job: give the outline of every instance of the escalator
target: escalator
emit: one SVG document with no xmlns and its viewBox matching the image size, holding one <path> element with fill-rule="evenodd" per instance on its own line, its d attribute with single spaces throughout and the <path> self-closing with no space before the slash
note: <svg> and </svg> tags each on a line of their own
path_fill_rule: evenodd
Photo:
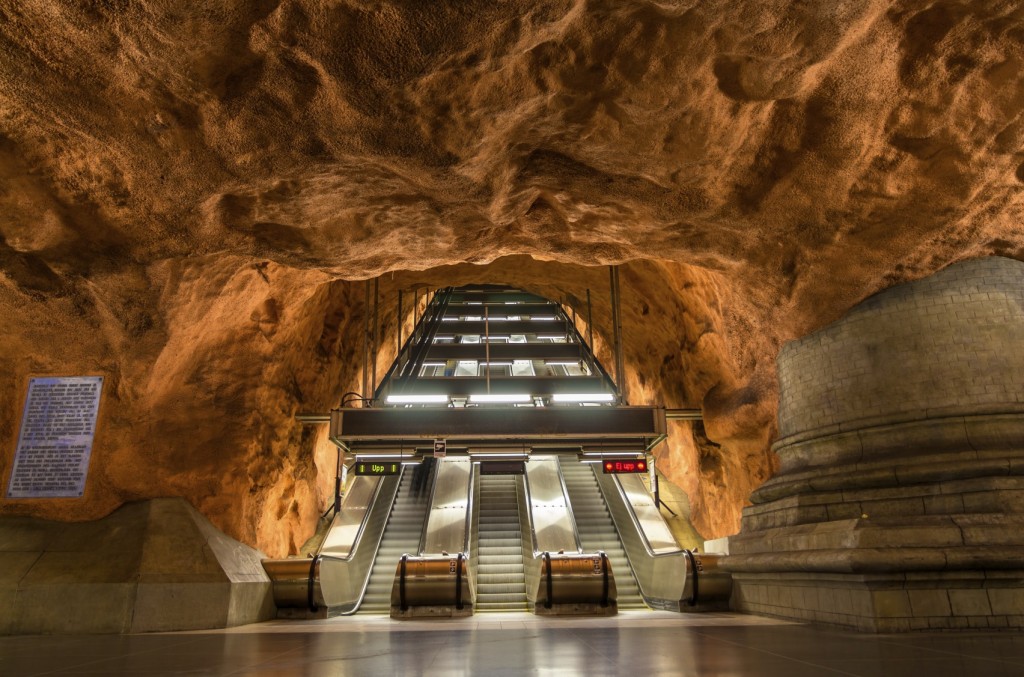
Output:
<svg viewBox="0 0 1024 677">
<path fill-rule="evenodd" d="M 521 480 L 516 475 L 481 475 L 478 479 L 480 488 L 478 534 L 476 550 L 478 557 L 476 611 L 527 611 L 527 602 L 516 482 Z"/>
<path fill-rule="evenodd" d="M 418 549 L 429 499 L 425 492 L 417 497 L 413 489 L 414 470 L 408 468 L 403 474 L 398 490 L 373 566 L 362 603 L 357 612 L 371 614 L 389 614 L 391 594 L 397 564 L 403 553 L 415 553 Z M 427 477 L 426 486 L 430 486 L 431 477 Z"/>
<path fill-rule="evenodd" d="M 592 464 L 581 464 L 574 458 L 560 456 L 559 461 L 582 546 L 585 552 L 604 551 L 610 560 L 618 593 L 618 609 L 647 609 L 615 526 L 595 477 Z"/>
</svg>

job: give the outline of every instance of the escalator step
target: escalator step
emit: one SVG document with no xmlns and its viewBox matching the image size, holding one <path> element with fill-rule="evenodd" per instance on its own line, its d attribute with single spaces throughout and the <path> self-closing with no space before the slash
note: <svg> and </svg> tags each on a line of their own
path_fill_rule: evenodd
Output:
<svg viewBox="0 0 1024 677">
<path fill-rule="evenodd" d="M 520 611 L 526 609 L 525 581 L 522 552 L 522 540 L 517 503 L 518 497 L 514 478 L 497 476 L 480 477 L 480 494 L 481 506 L 477 531 L 477 611 Z"/>
<path fill-rule="evenodd" d="M 498 596 L 517 595 L 522 595 L 526 594 L 526 584 L 521 582 L 519 583 L 481 583 L 477 589 L 477 594 L 484 596 L 488 599 Z"/>
<path fill-rule="evenodd" d="M 639 594 L 639 589 L 598 483 L 593 469 L 574 462 L 559 459 L 568 494 L 584 549 L 589 551 L 600 550 L 606 552 L 616 579 L 619 608 L 647 608 Z"/>
<path fill-rule="evenodd" d="M 518 590 L 509 590 L 505 591 L 488 593 L 480 596 L 480 602 L 517 602 L 526 598 L 526 588 Z"/>
<path fill-rule="evenodd" d="M 486 549 L 494 549 L 507 550 L 512 549 L 521 551 L 521 540 L 517 538 L 489 538 L 486 545 L 481 545 L 480 549 L 482 551 Z"/>
<path fill-rule="evenodd" d="M 502 573 L 494 572 L 490 572 L 478 575 L 478 583 L 482 586 L 511 584 L 516 583 L 521 586 L 525 583 L 525 575 L 518 575 L 514 572 L 506 572 Z"/>
<path fill-rule="evenodd" d="M 490 574 L 500 574 L 504 575 L 513 574 L 523 575 L 523 565 L 521 561 L 515 562 L 511 562 L 503 559 L 501 563 L 489 564 L 485 569 L 482 565 L 478 570 L 478 576 Z"/>
</svg>

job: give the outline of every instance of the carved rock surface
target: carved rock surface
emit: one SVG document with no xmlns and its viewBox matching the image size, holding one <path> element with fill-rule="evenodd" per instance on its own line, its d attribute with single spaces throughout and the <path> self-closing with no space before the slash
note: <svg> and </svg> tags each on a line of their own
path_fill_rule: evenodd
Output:
<svg viewBox="0 0 1024 677">
<path fill-rule="evenodd" d="M 273 555 L 297 551 L 332 487 L 334 456 L 322 432 L 295 426 L 293 413 L 326 409 L 359 383 L 364 279 L 382 275 L 382 296 L 393 303 L 395 289 L 473 280 L 521 285 L 569 302 L 582 314 L 587 287 L 593 291 L 599 348 L 609 365 L 606 264 L 623 263 L 627 380 L 632 401 L 704 408 L 703 430 L 676 423 L 661 466 L 690 496 L 696 524 L 707 537 L 735 532 L 746 495 L 771 474 L 777 388 L 773 362 L 782 342 L 823 326 L 880 288 L 931 273 L 954 261 L 993 254 L 1024 260 L 1024 12 L 1018 2 L 599 1 L 430 3 L 347 0 L 333 2 L 62 3 L 0 0 L 0 477 L 8 479 L 26 380 L 32 374 L 105 374 L 107 378 L 100 430 L 85 498 L 72 501 L 0 501 L 0 512 L 74 520 L 100 518 L 128 499 L 183 495 L 226 532 Z M 378 364 L 382 374 L 393 352 L 396 320 L 386 314 Z"/>
</svg>

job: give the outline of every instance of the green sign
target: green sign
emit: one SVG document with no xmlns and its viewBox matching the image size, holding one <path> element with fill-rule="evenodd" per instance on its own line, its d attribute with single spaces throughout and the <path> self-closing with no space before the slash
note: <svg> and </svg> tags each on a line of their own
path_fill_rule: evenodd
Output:
<svg viewBox="0 0 1024 677">
<path fill-rule="evenodd" d="M 391 462 L 379 461 L 371 462 L 361 461 L 354 464 L 354 472 L 356 476 L 376 476 L 395 475 L 399 473 L 401 464 L 397 462 Z"/>
</svg>

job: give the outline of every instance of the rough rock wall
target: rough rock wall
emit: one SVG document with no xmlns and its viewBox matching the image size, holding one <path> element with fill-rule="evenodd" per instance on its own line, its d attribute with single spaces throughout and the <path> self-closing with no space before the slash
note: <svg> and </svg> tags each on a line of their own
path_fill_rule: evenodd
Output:
<svg viewBox="0 0 1024 677">
<path fill-rule="evenodd" d="M 423 3 L 395 2 L 64 3 L 0 1 L 0 375 L 0 471 L 9 472 L 24 379 L 30 373 L 108 374 L 102 448 L 82 502 L 1 502 L 0 510 L 81 519 L 104 515 L 126 498 L 185 494 L 227 532 L 274 555 L 297 547 L 328 485 L 331 462 L 322 437 L 284 422 L 293 410 L 326 406 L 356 383 L 361 290 L 345 282 L 397 271 L 445 272 L 451 263 L 487 264 L 507 255 L 529 255 L 550 265 L 524 266 L 514 282 L 558 296 L 553 263 L 561 263 L 565 290 L 593 285 L 584 266 L 634 261 L 623 282 L 644 300 L 626 306 L 628 323 L 662 311 L 677 331 L 638 330 L 627 337 L 633 398 L 704 406 L 708 424 L 669 451 L 663 465 L 689 491 L 708 537 L 734 529 L 745 494 L 772 468 L 767 453 L 776 389 L 772 365 L 780 343 L 824 325 L 873 292 L 960 259 L 994 253 L 1024 259 L 1024 10 L 1015 2 L 838 2 L 616 1 Z M 502 282 L 500 261 L 478 279 Z"/>
</svg>

